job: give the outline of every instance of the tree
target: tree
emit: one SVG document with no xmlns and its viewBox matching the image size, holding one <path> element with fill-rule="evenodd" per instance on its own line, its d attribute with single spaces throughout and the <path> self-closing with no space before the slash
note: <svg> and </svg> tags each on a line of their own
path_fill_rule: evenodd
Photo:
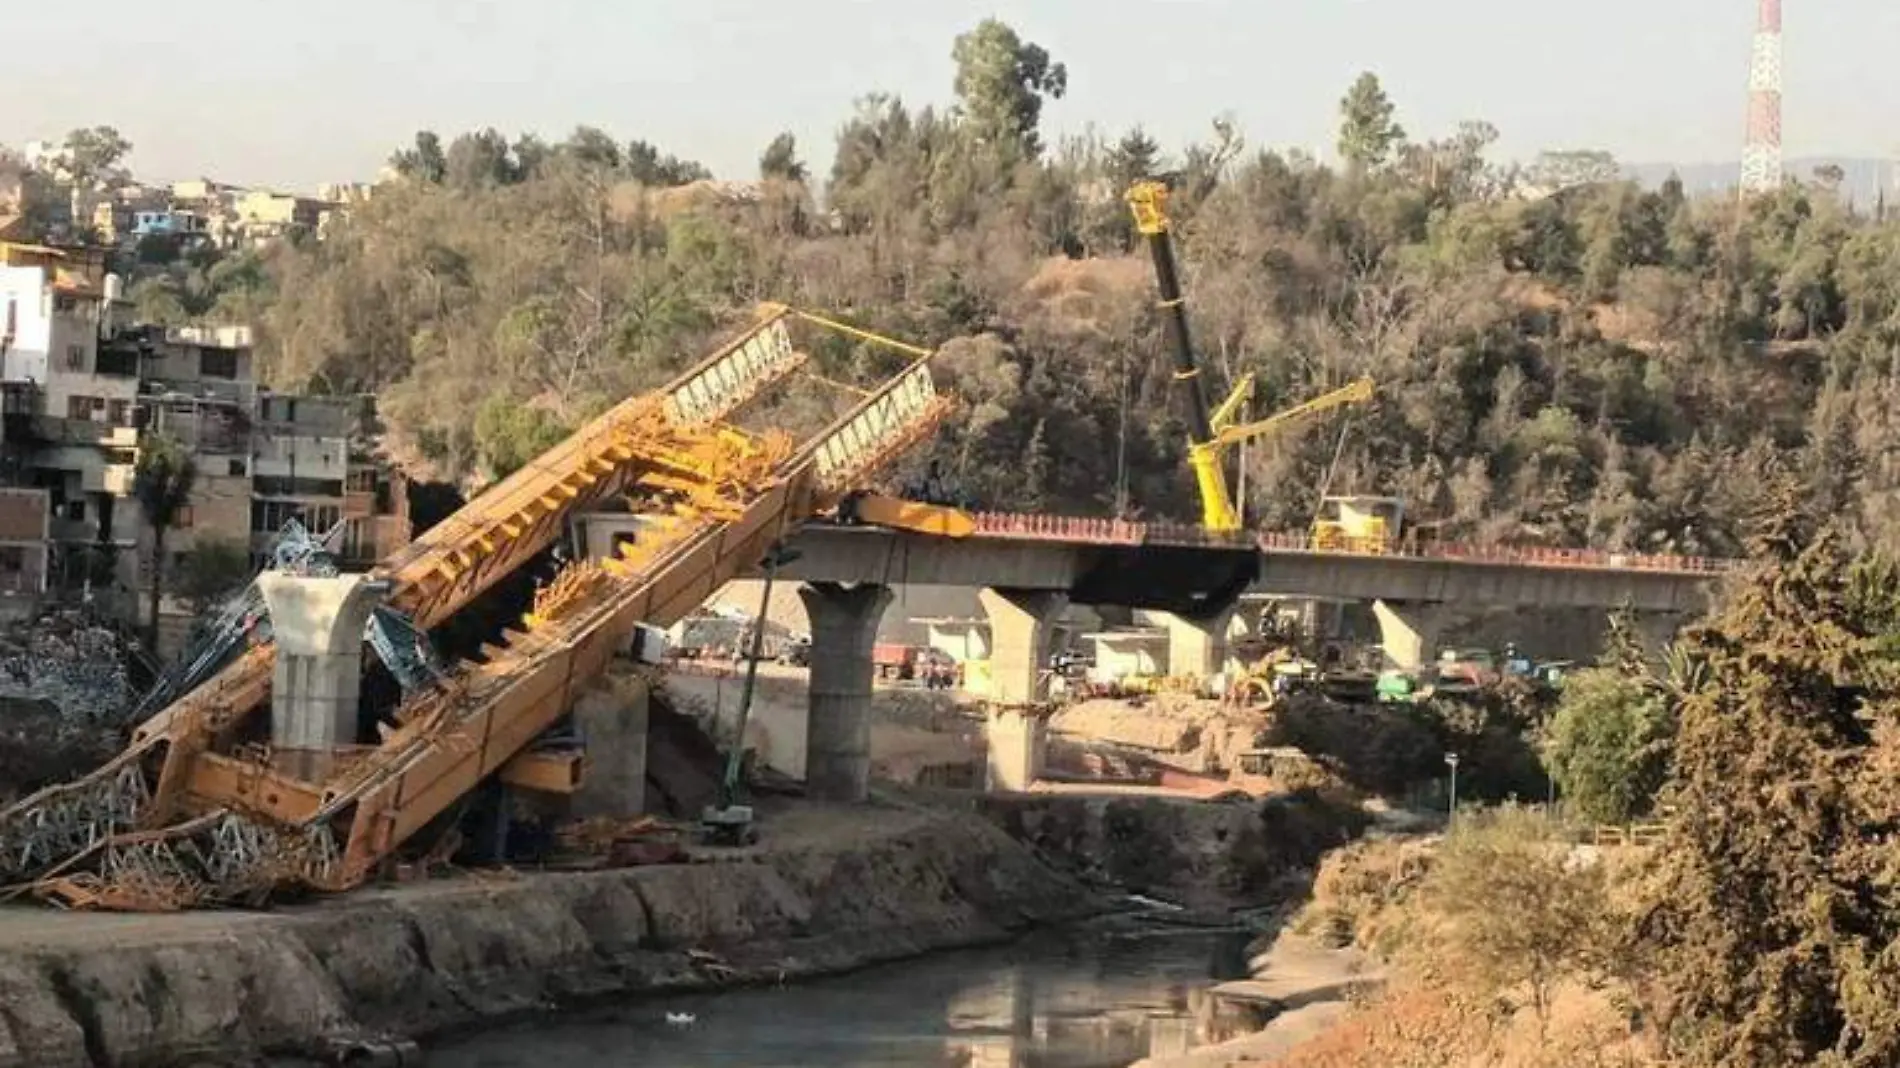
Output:
<svg viewBox="0 0 1900 1068">
<path fill-rule="evenodd" d="M 183 445 L 175 439 L 155 434 L 141 448 L 135 465 L 132 495 L 140 504 L 153 535 L 153 548 L 148 625 L 148 639 L 152 649 L 158 648 L 158 625 L 160 605 L 163 594 L 167 536 L 188 506 L 197 473 L 195 462 Z"/>
<path fill-rule="evenodd" d="M 1405 131 L 1395 120 L 1395 106 L 1387 96 L 1377 76 L 1369 71 L 1360 75 L 1340 102 L 1340 125 L 1337 147 L 1339 154 L 1352 170 L 1362 172 L 1380 167 L 1390 159 L 1394 149 L 1405 139 Z"/>
<path fill-rule="evenodd" d="M 491 126 L 485 129 L 460 135 L 451 142 L 446 154 L 443 173 L 444 184 L 466 191 L 492 186 L 509 184 L 516 180 L 516 170 L 507 139 Z"/>
<path fill-rule="evenodd" d="M 174 592 L 188 604 L 195 615 L 201 618 L 209 617 L 229 595 L 247 585 L 252 575 L 250 556 L 243 545 L 235 541 L 202 536 L 191 549 L 181 555 L 179 570 L 175 578 Z"/>
<path fill-rule="evenodd" d="M 1158 170 L 1161 153 L 1159 144 L 1139 126 L 1129 129 L 1109 150 L 1104 165 L 1113 189 L 1118 195 L 1137 181 L 1155 176 Z"/>
<path fill-rule="evenodd" d="M 619 168 L 623 159 L 620 145 L 614 138 L 596 127 L 583 125 L 577 127 L 560 147 L 560 151 L 590 166 L 612 169 Z"/>
<path fill-rule="evenodd" d="M 1606 974 L 1611 963 L 1612 936 L 1605 923 L 1610 911 L 1603 866 L 1573 863 L 1569 841 L 1546 819 L 1532 810 L 1510 806 L 1462 818 L 1460 827 L 1439 846 L 1419 893 L 1436 925 L 1428 937 L 1431 974 L 1486 1001 L 1526 998 L 1542 1029 L 1546 1024 L 1557 983 Z"/>
<path fill-rule="evenodd" d="M 673 187 L 710 179 L 712 173 L 700 163 L 660 152 L 658 148 L 643 140 L 630 141 L 623 159 L 623 168 L 631 179 L 645 185 L 657 187 Z"/>
<path fill-rule="evenodd" d="M 956 66 L 954 91 L 960 102 L 962 114 L 980 140 L 988 144 L 1014 146 L 1030 158 L 1040 153 L 1039 122 L 1044 99 L 1061 99 L 1067 88 L 1067 70 L 1040 45 L 1023 41 L 1012 27 L 992 17 L 955 39 L 951 55 Z"/>
<path fill-rule="evenodd" d="M 1892 853 L 1893 799 L 1900 790 L 1900 744 L 1892 731 L 1900 706 L 1900 570 L 1881 558 L 1848 556 L 1837 523 L 1815 518 L 1790 477 L 1768 478 L 1750 546 L 1762 563 L 1686 643 L 1701 669 L 1683 697 L 1673 773 L 1662 798 L 1674 809 L 1638 933 L 1654 948 L 1652 999 L 1667 1012 L 1662 1022 L 1688 1063 L 1759 1068 L 1783 1064 L 1882 1065 L 1900 1062 L 1900 974 L 1891 957 L 1900 922 L 1890 903 L 1900 884 Z"/>
<path fill-rule="evenodd" d="M 808 179 L 808 168 L 798 157 L 795 136 L 789 132 L 783 132 L 774 137 L 762 154 L 759 163 L 759 172 L 762 179 L 783 181 L 802 184 Z"/>
<path fill-rule="evenodd" d="M 392 154 L 389 165 L 404 177 L 431 184 L 442 184 L 447 173 L 447 161 L 439 135 L 430 130 L 417 131 L 411 148 L 399 150 Z"/>
<path fill-rule="evenodd" d="M 1619 665 L 1608 664 L 1575 673 L 1566 679 L 1558 709 L 1551 722 L 1544 754 L 1569 806 L 1586 819 L 1599 823 L 1623 824 L 1648 814 L 1665 777 L 1675 727 L 1664 697 Z"/>
<path fill-rule="evenodd" d="M 523 134 L 517 137 L 510 150 L 514 161 L 517 178 L 524 181 L 540 177 L 547 161 L 556 151 L 539 137 L 532 134 Z"/>
<path fill-rule="evenodd" d="M 545 409 L 527 406 L 500 394 L 493 394 L 479 408 L 474 427 L 476 444 L 493 480 L 503 478 L 524 466 L 549 448 L 566 438 L 571 430 Z"/>
<path fill-rule="evenodd" d="M 72 226 L 82 228 L 91 223 L 85 209 L 87 194 L 123 184 L 128 177 L 121 164 L 133 147 L 114 127 L 101 125 L 72 130 L 66 137 L 54 168 L 57 177 L 71 186 Z"/>
</svg>

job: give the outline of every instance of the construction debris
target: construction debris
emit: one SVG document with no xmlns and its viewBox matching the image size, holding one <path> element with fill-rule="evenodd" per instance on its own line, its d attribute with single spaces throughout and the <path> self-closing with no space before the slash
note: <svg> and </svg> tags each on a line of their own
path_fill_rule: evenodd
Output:
<svg viewBox="0 0 1900 1068">
<path fill-rule="evenodd" d="M 615 868 L 677 861 L 685 857 L 685 831 L 681 826 L 654 817 L 620 818 L 604 816 L 572 822 L 558 829 L 554 834 L 563 854 L 549 866 L 565 868 Z"/>
<path fill-rule="evenodd" d="M 115 630 L 99 623 L 82 609 L 57 609 L 11 624 L 0 625 L 0 699 L 48 701 L 75 725 L 95 725 L 113 721 L 135 697 L 126 670 L 129 643 Z"/>
</svg>

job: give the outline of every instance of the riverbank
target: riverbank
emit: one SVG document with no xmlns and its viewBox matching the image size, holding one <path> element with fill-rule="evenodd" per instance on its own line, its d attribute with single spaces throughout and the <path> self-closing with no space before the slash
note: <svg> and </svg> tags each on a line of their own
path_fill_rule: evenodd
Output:
<svg viewBox="0 0 1900 1068">
<path fill-rule="evenodd" d="M 325 1056 L 631 992 L 675 992 L 828 974 L 942 949 L 994 942 L 1030 928 L 1101 912 L 1104 900 L 973 812 L 890 804 L 847 809 L 795 803 L 769 814 L 763 844 L 746 850 L 698 853 L 691 863 L 585 873 L 486 874 L 370 891 L 266 913 L 217 912 L 165 915 L 60 914 L 27 908 L 0 910 L 0 1068 L 161 1068 L 172 1065 L 237 1064 L 265 1056 Z"/>
<path fill-rule="evenodd" d="M 1284 933 L 1249 963 L 1254 978 L 1218 983 L 1209 989 L 1210 998 L 1246 1006 L 1271 1018 L 1257 1031 L 1179 1054 L 1137 1061 L 1131 1068 L 1230 1068 L 1237 1065 L 1271 1063 L 1344 1020 L 1355 1004 L 1382 991 L 1386 980 L 1385 967 L 1361 950 L 1352 947 L 1329 948 L 1300 935 Z"/>
</svg>

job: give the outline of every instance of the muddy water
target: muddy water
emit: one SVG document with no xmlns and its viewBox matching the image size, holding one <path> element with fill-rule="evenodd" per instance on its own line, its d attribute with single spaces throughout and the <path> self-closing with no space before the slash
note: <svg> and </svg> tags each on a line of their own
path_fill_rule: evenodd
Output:
<svg viewBox="0 0 1900 1068">
<path fill-rule="evenodd" d="M 1204 991 L 1211 983 L 1244 975 L 1244 934 L 1162 930 L 1111 934 L 1099 930 L 1040 935 L 1007 948 L 942 955 L 838 978 L 775 988 L 639 1001 L 622 1007 L 482 1034 L 431 1049 L 427 1068 L 559 1068 L 744 1066 L 748 1068 L 1121 1068 L 1143 1057 L 1176 1053 L 1231 1035 L 1210 1019 Z"/>
</svg>

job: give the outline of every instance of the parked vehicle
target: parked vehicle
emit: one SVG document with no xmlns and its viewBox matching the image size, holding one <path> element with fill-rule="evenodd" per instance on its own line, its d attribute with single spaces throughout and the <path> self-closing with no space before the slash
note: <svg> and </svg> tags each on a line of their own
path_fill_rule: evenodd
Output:
<svg viewBox="0 0 1900 1068">
<path fill-rule="evenodd" d="M 888 680 L 908 680 L 915 677 L 918 656 L 922 650 L 917 646 L 900 643 L 879 642 L 873 645 L 872 658 L 878 678 Z"/>
</svg>

